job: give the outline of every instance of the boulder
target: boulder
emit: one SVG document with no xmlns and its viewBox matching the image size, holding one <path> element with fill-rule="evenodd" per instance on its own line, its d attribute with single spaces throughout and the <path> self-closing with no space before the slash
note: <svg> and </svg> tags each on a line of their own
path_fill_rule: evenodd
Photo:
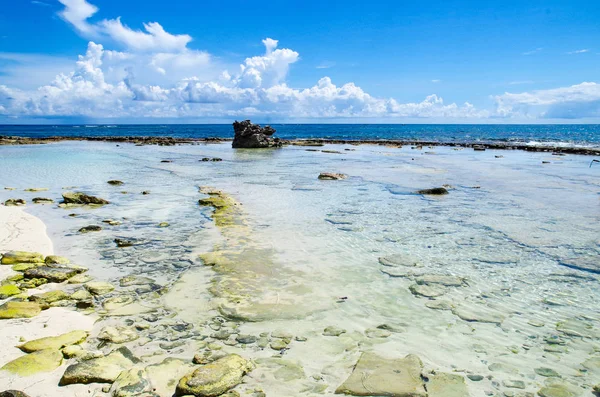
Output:
<svg viewBox="0 0 600 397">
<path fill-rule="evenodd" d="M 111 284 L 106 282 L 89 282 L 83 285 L 92 295 L 104 295 L 108 293 L 113 291 L 115 287 Z"/>
<path fill-rule="evenodd" d="M 6 206 L 22 206 L 26 204 L 25 200 L 21 199 L 9 199 L 4 202 L 5 207 Z"/>
<path fill-rule="evenodd" d="M 101 205 L 110 204 L 107 200 L 79 192 L 66 192 L 62 194 L 63 200 L 63 204 L 69 204 L 90 205 L 90 204 L 97 205 Z"/>
<path fill-rule="evenodd" d="M 74 384 L 107 383 L 112 383 L 118 378 L 122 371 L 131 369 L 134 364 L 141 362 L 126 347 L 122 347 L 113 351 L 104 357 L 96 358 L 70 365 L 65 371 L 59 383 L 59 386 Z"/>
<path fill-rule="evenodd" d="M 325 172 L 319 174 L 318 179 L 323 180 L 342 180 L 347 178 L 348 176 L 345 174 L 339 173 L 335 173 Z"/>
<path fill-rule="evenodd" d="M 58 350 L 70 345 L 74 345 L 82 343 L 88 336 L 88 332 L 81 330 L 76 330 L 62 335 L 51 337 L 46 337 L 29 341 L 21 345 L 17 346 L 19 349 L 26 353 L 31 353 L 33 352 L 47 349 Z"/>
<path fill-rule="evenodd" d="M 119 186 L 125 184 L 122 181 L 118 180 L 110 180 L 106 182 L 109 184 L 115 186 Z"/>
<path fill-rule="evenodd" d="M 426 397 L 427 393 L 421 378 L 422 363 L 418 356 L 411 354 L 402 359 L 387 359 L 370 352 L 363 352 L 355 366 L 353 371 L 349 377 L 335 392 L 337 394 L 345 394 L 357 396 L 384 396 L 407 397 Z"/>
<path fill-rule="evenodd" d="M 4 365 L 0 370 L 7 371 L 20 376 L 28 376 L 43 372 L 50 372 L 56 369 L 62 364 L 63 356 L 59 350 L 51 349 L 45 349 L 22 356 Z"/>
<path fill-rule="evenodd" d="M 54 290 L 43 293 L 33 295 L 28 298 L 31 301 L 39 303 L 42 305 L 49 305 L 56 302 L 69 299 L 71 297 L 67 293 L 61 290 Z"/>
<path fill-rule="evenodd" d="M 27 302 L 9 301 L 0 306 L 0 319 L 26 318 L 30 318 L 38 315 L 41 311 L 41 307 L 38 303 L 32 302 Z"/>
<path fill-rule="evenodd" d="M 244 375 L 253 369 L 253 365 L 243 358 L 236 354 L 230 354 L 211 363 L 203 366 L 188 374 L 181 378 L 177 386 L 175 393 L 176 396 L 182 396 L 191 395 L 205 397 L 210 397 L 219 396 L 241 383 Z"/>
<path fill-rule="evenodd" d="M 437 187 L 439 188 L 422 189 L 417 191 L 417 194 L 426 195 L 445 195 L 449 193 L 447 189 L 443 187 Z"/>
<path fill-rule="evenodd" d="M 44 263 L 44 258 L 42 254 L 36 252 L 16 251 L 10 251 L 3 254 L 0 263 L 5 264 L 30 263 Z"/>
<path fill-rule="evenodd" d="M 260 148 L 279 147 L 282 145 L 278 138 L 272 138 L 272 135 L 277 131 L 269 126 L 264 127 L 264 128 L 257 124 L 253 124 L 250 120 L 245 120 L 240 122 L 236 121 L 233 123 L 234 133 L 234 139 L 232 144 L 232 148 Z"/>
<path fill-rule="evenodd" d="M 54 203 L 54 200 L 49 198 L 36 197 L 32 199 L 32 202 L 35 204 L 50 204 Z"/>
<path fill-rule="evenodd" d="M 81 233 L 97 232 L 102 230 L 102 227 L 97 225 L 88 225 L 90 226 L 86 226 L 79 229 L 78 232 Z"/>
<path fill-rule="evenodd" d="M 73 268 L 67 267 L 61 267 L 39 266 L 26 270 L 24 274 L 26 278 L 30 279 L 37 278 L 43 278 L 51 282 L 56 282 L 58 283 L 63 282 L 81 272 L 80 269 Z"/>
</svg>

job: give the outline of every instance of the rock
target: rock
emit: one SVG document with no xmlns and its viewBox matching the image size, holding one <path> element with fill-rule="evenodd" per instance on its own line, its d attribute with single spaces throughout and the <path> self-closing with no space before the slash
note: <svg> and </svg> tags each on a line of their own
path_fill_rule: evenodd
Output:
<svg viewBox="0 0 600 397">
<path fill-rule="evenodd" d="M 21 206 L 26 205 L 26 201 L 22 199 L 9 199 L 4 202 L 5 207 L 6 206 Z"/>
<path fill-rule="evenodd" d="M 8 284 L 0 286 L 0 299 L 6 299 L 12 296 L 20 294 L 22 291 L 16 285 L 12 284 Z"/>
<path fill-rule="evenodd" d="M 118 180 L 110 180 L 106 182 L 109 184 L 115 186 L 119 186 L 125 184 L 122 181 Z"/>
<path fill-rule="evenodd" d="M 123 287 L 136 286 L 141 285 L 145 285 L 154 283 L 154 279 L 142 276 L 141 276 L 132 275 L 121 278 L 119 281 L 120 286 Z"/>
<path fill-rule="evenodd" d="M 484 307 L 479 307 L 467 306 L 461 305 L 452 309 L 453 314 L 466 321 L 471 322 L 479 322 L 499 324 L 504 320 L 504 316 L 501 314 L 491 309 Z"/>
<path fill-rule="evenodd" d="M 121 222 L 111 219 L 106 219 L 101 222 L 108 224 L 112 226 L 117 226 L 121 224 Z"/>
<path fill-rule="evenodd" d="M 445 294 L 446 292 L 445 288 L 443 287 L 432 285 L 426 285 L 414 284 L 410 286 L 409 285 L 409 289 L 412 294 L 416 296 L 421 296 L 429 298 L 433 298 L 441 296 Z"/>
<path fill-rule="evenodd" d="M 130 369 L 135 364 L 140 362 L 126 347 L 122 347 L 113 351 L 104 357 L 96 358 L 70 365 L 65 371 L 59 383 L 59 386 L 74 384 L 107 383 L 113 383 L 118 377 L 122 371 Z"/>
<path fill-rule="evenodd" d="M 236 341 L 239 343 L 244 344 L 251 344 L 256 342 L 257 340 L 257 338 L 255 336 L 251 335 L 246 335 L 240 334 L 236 337 Z"/>
<path fill-rule="evenodd" d="M 427 391 L 429 397 L 469 397 L 468 390 L 463 376 L 459 375 L 440 372 L 428 377 L 430 379 L 426 384 Z"/>
<path fill-rule="evenodd" d="M 51 349 L 45 349 L 22 356 L 4 365 L 0 370 L 7 371 L 20 376 L 28 376 L 43 372 L 50 372 L 59 367 L 62 363 L 63 358 L 62 354 L 59 350 Z"/>
<path fill-rule="evenodd" d="M 405 254 L 400 253 L 398 254 L 393 254 L 388 256 L 382 257 L 378 259 L 380 263 L 385 266 L 392 267 L 396 267 L 400 266 L 405 267 L 422 267 L 422 265 L 417 258 L 414 258 L 410 256 Z"/>
<path fill-rule="evenodd" d="M 569 384 L 557 382 L 551 382 L 543 387 L 537 392 L 540 397 L 576 397 L 582 394 L 581 390 Z"/>
<path fill-rule="evenodd" d="M 100 340 L 112 343 L 119 344 L 129 342 L 138 339 L 139 337 L 138 333 L 133 329 L 121 326 L 105 326 L 101 331 L 97 338 Z"/>
<path fill-rule="evenodd" d="M 290 340 L 294 337 L 293 336 L 291 333 L 281 330 L 276 330 L 272 332 L 271 333 L 271 337 L 274 338 L 285 339 Z"/>
<path fill-rule="evenodd" d="M 0 306 L 0 319 L 26 318 L 30 318 L 38 315 L 41 311 L 41 306 L 34 302 L 25 302 L 9 301 Z"/>
<path fill-rule="evenodd" d="M 90 276 L 86 274 L 77 274 L 69 279 L 68 282 L 70 284 L 82 284 L 91 281 L 93 278 Z"/>
<path fill-rule="evenodd" d="M 30 353 L 46 349 L 59 350 L 66 346 L 79 344 L 86 340 L 88 336 L 88 332 L 81 330 L 76 330 L 62 335 L 51 337 L 46 337 L 29 341 L 21 345 L 17 346 L 19 349 L 26 353 Z"/>
<path fill-rule="evenodd" d="M 36 197 L 32 199 L 32 202 L 35 204 L 51 204 L 55 201 L 49 198 Z"/>
<path fill-rule="evenodd" d="M 88 282 L 83 286 L 93 295 L 104 295 L 108 293 L 113 291 L 115 287 L 111 284 L 106 282 L 95 282 L 91 281 L 93 282 Z"/>
<path fill-rule="evenodd" d="M 144 195 L 149 195 L 150 193 L 150 191 L 144 190 L 146 191 L 142 191 L 141 194 Z"/>
<path fill-rule="evenodd" d="M 50 255 L 46 257 L 44 262 L 47 264 L 54 264 L 67 265 L 71 262 L 68 258 L 60 256 L 52 255 Z"/>
<path fill-rule="evenodd" d="M 287 348 L 289 343 L 287 340 L 281 339 L 274 339 L 270 344 L 271 349 L 276 350 L 282 350 Z"/>
<path fill-rule="evenodd" d="M 53 290 L 55 291 L 50 291 L 40 294 L 33 295 L 28 298 L 31 301 L 36 302 L 42 305 L 48 305 L 60 301 L 69 299 L 70 295 L 61 290 Z"/>
<path fill-rule="evenodd" d="M 113 397 L 125 397 L 142 396 L 143 391 L 147 391 L 150 387 L 146 372 L 144 369 L 138 368 L 134 368 L 124 371 L 117 377 L 110 390 Z"/>
<path fill-rule="evenodd" d="M 560 377 L 560 375 L 554 370 L 549 368 L 541 367 L 540 368 L 536 368 L 534 369 L 535 373 L 541 376 L 546 377 Z"/>
<path fill-rule="evenodd" d="M 342 180 L 347 178 L 348 177 L 346 174 L 338 173 L 333 173 L 325 172 L 319 174 L 318 179 L 323 180 Z"/>
<path fill-rule="evenodd" d="M 594 338 L 597 337 L 596 333 L 592 324 L 588 322 L 583 321 L 576 318 L 572 318 L 564 321 L 559 322 L 556 326 L 557 331 L 569 336 Z"/>
<path fill-rule="evenodd" d="M 23 392 L 15 390 L 5 390 L 7 391 L 0 392 L 0 397 L 29 397 L 28 395 Z"/>
<path fill-rule="evenodd" d="M 504 387 L 510 388 L 525 389 L 526 386 L 524 382 L 520 380 L 505 380 L 502 382 Z"/>
<path fill-rule="evenodd" d="M 220 158 L 213 158 L 205 157 L 200 160 L 200 161 L 205 162 L 210 162 L 208 161 L 214 162 L 218 162 L 223 160 Z"/>
<path fill-rule="evenodd" d="M 44 258 L 42 254 L 36 252 L 16 251 L 10 251 L 3 254 L 0 263 L 5 264 L 31 263 L 44 263 Z"/>
<path fill-rule="evenodd" d="M 130 239 L 117 238 L 113 240 L 117 246 L 122 248 L 125 247 L 130 247 L 134 245 L 136 245 L 136 240 Z"/>
<path fill-rule="evenodd" d="M 335 392 L 337 394 L 347 394 L 357 396 L 388 396 L 411 397 L 427 397 L 424 385 L 421 379 L 422 361 L 415 355 L 409 355 L 402 359 L 387 359 L 370 352 L 363 352 L 355 366 L 353 371 L 349 377 Z"/>
<path fill-rule="evenodd" d="M 427 195 L 445 195 L 449 193 L 447 189 L 443 187 L 437 187 L 439 188 L 434 188 L 418 190 L 416 194 Z"/>
<path fill-rule="evenodd" d="M 458 287 L 464 285 L 464 280 L 459 277 L 447 275 L 424 275 L 416 279 L 417 284 L 432 285 L 439 284 L 444 286 L 453 287 Z"/>
<path fill-rule="evenodd" d="M 197 368 L 196 366 L 189 362 L 190 361 L 174 358 L 166 358 L 161 363 L 147 366 L 145 369 L 149 382 L 152 388 L 158 396 L 172 396 L 176 385 L 183 376 Z"/>
<path fill-rule="evenodd" d="M 232 148 L 258 148 L 279 147 L 282 145 L 278 138 L 273 139 L 272 136 L 276 131 L 271 126 L 261 127 L 260 125 L 254 124 L 249 120 L 245 120 L 240 122 L 236 121 L 233 124 L 234 134 L 234 139 L 232 143 Z"/>
<path fill-rule="evenodd" d="M 47 191 L 50 189 L 46 188 L 26 188 L 28 189 L 24 189 L 24 191 L 29 192 L 34 192 Z"/>
<path fill-rule="evenodd" d="M 385 329 L 381 329 L 378 328 L 374 329 L 366 329 L 365 331 L 365 335 L 369 338 L 386 338 L 390 336 L 391 332 Z"/>
<path fill-rule="evenodd" d="M 344 333 L 346 333 L 346 330 L 333 326 L 329 326 L 324 329 L 323 334 L 325 336 L 338 336 Z"/>
<path fill-rule="evenodd" d="M 67 267 L 58 267 L 41 266 L 32 268 L 25 271 L 24 276 L 29 279 L 38 278 L 43 278 L 51 282 L 61 283 L 81 272 L 80 269 L 73 268 Z"/>
<path fill-rule="evenodd" d="M 230 354 L 211 363 L 203 366 L 188 374 L 181 378 L 176 388 L 175 395 L 180 396 L 191 395 L 205 397 L 219 396 L 241 383 L 244 375 L 253 369 L 251 363 L 236 354 Z"/>
<path fill-rule="evenodd" d="M 102 227 L 97 225 L 88 225 L 90 226 L 86 226 L 79 229 L 78 232 L 81 233 L 97 232 L 102 230 Z"/>
<path fill-rule="evenodd" d="M 468 374 L 467 377 L 468 378 L 472 381 L 477 382 L 481 381 L 485 378 L 481 375 L 473 374 Z"/>
<path fill-rule="evenodd" d="M 169 227 L 171 225 L 167 222 L 162 222 L 158 224 L 158 227 L 165 228 L 165 227 Z"/>
<path fill-rule="evenodd" d="M 79 192 L 66 192 L 62 194 L 63 200 L 62 204 L 67 204 L 90 205 L 102 205 L 109 204 L 109 201 L 104 199 L 89 195 Z"/>
<path fill-rule="evenodd" d="M 431 309 L 438 310 L 452 310 L 453 306 L 451 302 L 446 301 L 442 300 L 432 300 L 434 301 L 429 301 L 425 303 L 425 306 Z"/>
</svg>

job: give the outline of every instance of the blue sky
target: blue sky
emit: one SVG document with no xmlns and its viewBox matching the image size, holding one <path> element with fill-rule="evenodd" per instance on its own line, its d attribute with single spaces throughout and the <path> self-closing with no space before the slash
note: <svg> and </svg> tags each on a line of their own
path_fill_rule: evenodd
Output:
<svg viewBox="0 0 600 397">
<path fill-rule="evenodd" d="M 335 122 L 598 122 L 600 118 L 600 23 L 600 1 L 432 1 L 426 2 L 372 1 L 272 1 L 263 5 L 248 1 L 209 1 L 17 0 L 0 12 L 0 122 L 138 121 L 177 122 L 225 121 L 246 116 L 257 120 Z"/>
</svg>

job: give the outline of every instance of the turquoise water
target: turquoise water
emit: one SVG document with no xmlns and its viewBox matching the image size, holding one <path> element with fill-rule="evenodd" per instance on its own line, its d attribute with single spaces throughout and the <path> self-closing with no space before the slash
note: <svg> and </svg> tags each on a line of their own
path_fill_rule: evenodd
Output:
<svg viewBox="0 0 600 397">
<path fill-rule="evenodd" d="M 420 140 L 438 142 L 499 142 L 550 143 L 571 145 L 600 146 L 600 125 L 439 125 L 417 124 L 409 125 L 377 124 L 353 125 L 335 124 L 274 124 L 278 137 L 285 139 L 323 138 L 352 140 L 371 139 Z M 211 137 L 232 138 L 233 130 L 230 124 L 218 125 L 86 125 L 26 125 L 22 126 L 0 125 L 0 135 L 35 137 L 60 136 L 170 136 L 178 138 L 202 138 Z"/>
<path fill-rule="evenodd" d="M 202 336 L 211 338 L 213 320 L 223 315 L 223 297 L 215 297 L 208 289 L 236 279 L 234 274 L 219 274 L 202 264 L 197 255 L 230 244 L 245 244 L 246 253 L 264 264 L 259 277 L 245 280 L 242 288 L 252 288 L 253 294 L 245 297 L 241 309 L 275 305 L 283 308 L 278 313 L 266 313 L 257 321 L 233 320 L 240 333 L 255 335 L 280 329 L 308 339 L 304 342 L 293 341 L 283 354 L 254 346 L 227 346 L 223 348 L 260 361 L 244 387 L 261 389 L 273 396 L 331 394 L 345 380 L 361 351 L 372 351 L 394 358 L 416 353 L 430 370 L 492 376 L 478 382 L 467 380 L 471 395 L 500 395 L 509 390 L 501 381 L 520 379 L 533 394 L 550 381 L 534 372 L 534 368 L 549 367 L 560 373 L 562 382 L 591 397 L 591 386 L 600 382 L 596 361 L 600 294 L 597 274 L 562 266 L 563 261 L 596 262 L 600 251 L 600 168 L 589 167 L 591 157 L 508 151 L 477 152 L 439 146 L 421 150 L 370 145 L 331 145 L 315 148 L 340 152 L 326 153 L 293 146 L 274 150 L 232 150 L 229 143 L 167 147 L 65 142 L 57 144 L 0 148 L 2 185 L 16 187 L 13 191 L 0 190 L 0 199 L 26 198 L 26 210 L 45 221 L 57 252 L 89 268 L 92 276 L 118 284 L 118 278 L 131 274 L 145 274 L 170 289 L 165 295 L 146 301 L 163 315 L 157 324 L 192 324 L 180 348 L 145 359 L 149 362 L 171 356 L 189 358 Z M 214 226 L 210 208 L 198 207 L 198 186 L 211 186 L 222 190 L 240 202 L 246 226 L 239 241 Z M 31 197 L 49 197 L 58 201 L 65 187 L 107 198 L 112 204 L 96 209 L 63 209 L 53 205 L 32 205 Z M 451 275 L 464 279 L 463 285 L 438 288 L 444 294 L 432 300 L 410 292 L 418 275 Z M 400 253 L 421 264 L 408 278 L 404 267 L 383 266 L 378 258 Z M 302 373 L 282 382 L 274 354 L 302 368 Z M 450 185 L 448 195 L 439 197 L 416 195 L 416 189 Z M 484 316 L 503 318 L 498 324 L 462 320 L 459 310 Z M 157 344 L 172 337 L 162 336 L 141 347 L 134 342 L 130 347 L 141 355 L 158 350 Z M 114 237 L 142 239 L 143 244 L 125 250 L 114 247 Z M 319 181 L 319 172 L 343 172 L 350 177 L 341 181 Z M 395 330 L 387 337 L 371 338 L 370 331 L 385 323 Z M 326 326 L 342 327 L 347 332 L 338 338 L 321 335 Z M 100 233 L 81 235 L 76 230 L 91 223 L 104 226 Z M 103 320 L 109 322 L 144 321 L 139 314 Z M 434 302 L 451 304 L 456 310 L 435 310 L 425 305 Z M 47 186 L 48 192 L 29 193 L 22 189 Z M 125 185 L 114 188 L 105 182 L 111 179 L 123 180 Z M 101 223 L 107 217 L 123 222 L 113 227 Z M 199 162 L 202 157 L 221 157 L 222 162 Z M 498 371 L 489 366 L 500 363 L 511 370 Z M 158 222 L 170 222 L 169 228 L 157 228 Z M 243 254 L 238 266 L 246 266 Z"/>
</svg>

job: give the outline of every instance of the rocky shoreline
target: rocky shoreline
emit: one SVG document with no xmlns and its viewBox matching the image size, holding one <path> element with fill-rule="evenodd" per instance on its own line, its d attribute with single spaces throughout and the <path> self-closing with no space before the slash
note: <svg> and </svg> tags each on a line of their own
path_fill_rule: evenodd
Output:
<svg viewBox="0 0 600 397">
<path fill-rule="evenodd" d="M 465 142 L 443 141 L 409 140 L 335 139 L 319 139 L 282 139 L 277 143 L 283 146 L 289 145 L 298 146 L 321 146 L 327 144 L 368 145 L 377 145 L 397 147 L 410 146 L 415 149 L 438 146 L 460 148 L 469 148 L 479 151 L 487 149 L 496 150 L 521 150 L 531 152 L 545 152 L 559 154 L 591 155 L 595 156 L 600 155 L 600 148 L 591 147 L 546 145 L 538 144 L 534 145 L 521 142 Z M 139 145 L 148 145 L 171 146 L 183 144 L 204 144 L 232 142 L 232 138 L 209 137 L 205 138 L 180 138 L 165 136 L 82 136 L 56 136 L 39 138 L 7 136 L 0 136 L 0 145 L 18 145 L 45 144 L 68 141 L 87 141 L 94 142 L 127 143 Z"/>
</svg>

